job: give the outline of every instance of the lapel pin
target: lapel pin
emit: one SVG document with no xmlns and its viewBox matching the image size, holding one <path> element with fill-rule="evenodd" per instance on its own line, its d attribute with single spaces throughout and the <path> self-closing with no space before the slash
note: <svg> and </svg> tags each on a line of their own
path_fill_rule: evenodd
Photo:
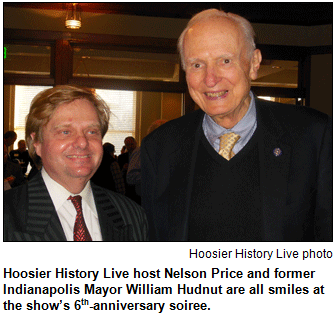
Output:
<svg viewBox="0 0 335 316">
<path fill-rule="evenodd" d="M 282 150 L 280 148 L 276 148 L 273 150 L 273 154 L 277 157 L 281 156 L 282 154 Z"/>
</svg>

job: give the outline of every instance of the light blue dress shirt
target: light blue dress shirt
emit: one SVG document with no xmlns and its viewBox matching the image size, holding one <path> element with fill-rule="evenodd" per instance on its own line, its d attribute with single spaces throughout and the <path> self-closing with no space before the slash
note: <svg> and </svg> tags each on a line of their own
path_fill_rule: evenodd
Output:
<svg viewBox="0 0 335 316">
<path fill-rule="evenodd" d="M 219 137 L 227 133 L 233 132 L 239 135 L 241 137 L 234 146 L 233 151 L 236 154 L 246 145 L 251 138 L 256 129 L 257 125 L 256 112 L 255 100 L 254 96 L 252 92 L 250 92 L 251 99 L 249 107 L 247 112 L 244 116 L 234 127 L 230 129 L 226 129 L 216 123 L 211 117 L 206 114 L 205 113 L 202 126 L 205 135 L 207 139 L 213 148 L 218 152 L 220 145 L 220 141 Z"/>
</svg>

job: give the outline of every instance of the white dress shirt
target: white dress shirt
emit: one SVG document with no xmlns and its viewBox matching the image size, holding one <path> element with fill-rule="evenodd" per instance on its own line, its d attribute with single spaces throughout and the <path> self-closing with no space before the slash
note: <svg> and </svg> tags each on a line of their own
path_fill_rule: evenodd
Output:
<svg viewBox="0 0 335 316">
<path fill-rule="evenodd" d="M 59 218 L 66 237 L 67 241 L 73 241 L 73 233 L 76 216 L 77 213 L 72 202 L 68 199 L 70 195 L 74 196 L 78 194 L 73 194 L 51 178 L 43 167 L 42 170 L 42 176 Z M 93 241 L 101 241 L 102 239 L 98 217 L 90 182 L 88 182 L 82 192 L 78 193 L 82 198 L 82 206 L 84 219 Z"/>
</svg>

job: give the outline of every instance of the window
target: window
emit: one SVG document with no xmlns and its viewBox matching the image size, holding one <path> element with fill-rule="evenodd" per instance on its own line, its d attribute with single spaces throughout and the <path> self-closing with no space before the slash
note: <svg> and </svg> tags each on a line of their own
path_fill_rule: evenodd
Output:
<svg viewBox="0 0 335 316">
<path fill-rule="evenodd" d="M 111 111 L 110 123 L 108 131 L 103 140 L 103 142 L 109 142 L 115 146 L 116 155 L 119 155 L 122 148 L 124 144 L 124 140 L 127 136 L 131 136 L 135 137 L 136 119 L 136 92 L 132 91 L 112 90 L 96 89 L 96 93 L 106 102 L 109 107 Z"/>
<path fill-rule="evenodd" d="M 17 139 L 15 143 L 13 148 L 15 149 L 19 148 L 17 144 L 20 139 L 25 139 L 25 127 L 26 117 L 29 111 L 30 106 L 31 102 L 36 95 L 40 92 L 44 90 L 53 87 L 47 86 L 22 86 L 16 85 L 15 88 L 14 116 L 14 130 L 17 134 Z"/>
<path fill-rule="evenodd" d="M 119 155 L 122 147 L 124 144 L 124 140 L 127 136 L 131 136 L 135 137 L 136 119 L 136 92 L 131 91 L 107 90 L 97 89 L 96 92 L 107 104 L 109 106 L 112 113 L 111 115 L 109 129 L 102 142 L 110 142 L 115 146 L 116 154 Z M 23 86 L 15 85 L 15 92 L 14 115 L 14 129 L 18 136 L 13 148 L 16 149 L 18 141 L 25 138 L 25 123 L 27 114 L 28 114 L 31 102 L 38 93 L 50 87 L 44 86 Z"/>
</svg>

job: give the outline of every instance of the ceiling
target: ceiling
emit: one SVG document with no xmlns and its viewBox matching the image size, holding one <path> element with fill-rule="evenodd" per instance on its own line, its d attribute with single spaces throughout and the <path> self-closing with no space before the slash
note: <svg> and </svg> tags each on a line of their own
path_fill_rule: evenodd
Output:
<svg viewBox="0 0 335 316">
<path fill-rule="evenodd" d="M 333 10 L 333 3 L 331 2 L 266 2 L 235 2 L 231 3 L 219 2 L 207 2 L 203 3 L 195 2 L 143 2 L 118 2 L 114 3 L 79 3 L 80 10 L 84 12 L 88 12 L 112 14 L 120 14 L 161 17 L 189 19 L 195 14 L 205 9 L 212 8 L 224 9 L 224 11 L 238 14 L 246 18 L 253 23 L 281 24 L 290 25 L 310 26 L 332 24 Z M 40 3 L 26 2 L 10 3 L 6 2 L 2 5 L 13 7 L 52 10 L 66 10 L 68 3 Z"/>
</svg>

